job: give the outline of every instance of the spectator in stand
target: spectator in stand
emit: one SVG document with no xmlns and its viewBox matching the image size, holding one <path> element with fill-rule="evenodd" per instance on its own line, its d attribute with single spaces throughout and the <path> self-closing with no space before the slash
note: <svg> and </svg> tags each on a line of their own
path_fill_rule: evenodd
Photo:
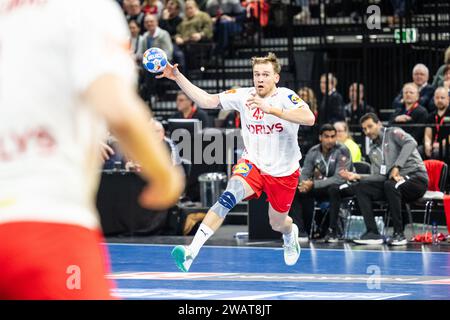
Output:
<svg viewBox="0 0 450 320">
<path fill-rule="evenodd" d="M 430 114 L 427 120 L 427 127 L 425 128 L 424 139 L 424 150 L 427 158 L 436 159 L 440 159 L 439 154 L 439 150 L 441 146 L 448 146 L 450 142 L 450 114 L 448 89 L 443 87 L 439 87 L 435 90 L 434 99 L 434 103 L 437 109 L 435 112 Z"/>
<path fill-rule="evenodd" d="M 311 110 L 317 119 L 318 113 L 318 109 L 317 100 L 315 96 L 314 92 L 311 88 L 307 87 L 303 87 L 298 90 L 298 93 L 299 97 L 309 105 Z"/>
<path fill-rule="evenodd" d="M 172 60 L 173 54 L 173 45 L 169 34 L 166 30 L 159 28 L 156 15 L 147 14 L 144 19 L 147 32 L 143 35 L 140 48 L 141 48 L 137 55 L 138 60 L 141 61 L 143 55 L 146 50 L 152 47 L 157 47 L 165 51 L 166 54 L 169 61 Z M 150 101 L 152 95 L 156 95 L 158 98 L 162 98 L 165 94 L 164 83 L 156 81 L 155 76 L 146 71 L 141 72 L 142 89 L 141 89 L 144 100 Z"/>
<path fill-rule="evenodd" d="M 162 29 L 158 26 L 158 20 L 156 15 L 149 14 L 144 18 L 145 25 L 147 32 L 143 35 L 142 44 L 142 50 L 139 54 L 139 57 L 142 58 L 143 53 L 148 49 L 152 47 L 157 47 L 165 51 L 166 54 L 169 61 L 172 60 L 173 52 L 173 46 L 172 41 L 170 35 L 166 30 Z"/>
<path fill-rule="evenodd" d="M 364 95 L 364 85 L 360 83 L 352 83 L 349 88 L 349 103 L 344 106 L 346 120 L 350 126 L 359 126 L 359 118 L 366 113 L 375 113 L 374 109 L 366 103 Z"/>
<path fill-rule="evenodd" d="M 152 14 L 157 16 L 159 21 L 162 14 L 164 7 L 163 3 L 159 0 L 144 0 L 142 4 L 142 10 L 146 15 L 148 14 Z"/>
<path fill-rule="evenodd" d="M 182 22 L 178 25 L 177 29 L 177 33 L 175 36 L 175 41 L 178 46 L 184 45 L 188 43 L 196 43 L 202 41 L 211 41 L 213 34 L 213 25 L 211 17 L 205 12 L 199 10 L 197 3 L 193 0 L 186 0 L 186 8 L 185 17 Z"/>
<path fill-rule="evenodd" d="M 294 20 L 299 22 L 301 23 L 308 24 L 310 23 L 311 15 L 309 7 L 309 0 L 295 0 L 296 5 L 301 7 L 302 9 L 300 13 L 299 13 L 294 16 Z"/>
<path fill-rule="evenodd" d="M 412 76 L 413 82 L 417 87 L 419 91 L 419 104 L 425 108 L 430 112 L 434 112 L 435 108 L 433 101 L 434 89 L 435 89 L 432 85 L 428 84 L 429 74 L 428 68 L 423 64 L 416 64 L 413 69 Z M 401 109 L 403 102 L 403 95 L 401 90 L 400 92 L 394 100 L 392 105 L 394 109 Z"/>
<path fill-rule="evenodd" d="M 258 24 L 262 27 L 268 26 L 270 5 L 266 0 L 245 0 L 241 3 L 246 9 L 246 18 L 251 21 L 253 21 Z"/>
<path fill-rule="evenodd" d="M 302 154 L 306 154 L 310 148 L 319 142 L 318 137 L 318 130 L 317 126 L 300 126 L 298 134 L 298 142 L 301 149 Z M 318 115 L 318 111 L 317 100 L 314 93 L 312 89 L 308 87 L 302 87 L 297 92 L 300 98 L 308 104 L 316 119 L 317 119 Z"/>
<path fill-rule="evenodd" d="M 337 137 L 337 141 L 342 144 L 346 146 L 349 150 L 352 158 L 352 163 L 359 162 L 362 160 L 362 155 L 361 150 L 358 144 L 354 142 L 354 141 L 351 136 L 349 130 L 347 123 L 342 121 L 339 121 L 334 124 L 335 130 L 336 128 Z"/>
<path fill-rule="evenodd" d="M 448 47 L 445 52 L 444 57 L 444 64 L 440 66 L 440 67 L 434 76 L 432 84 L 433 87 L 436 88 L 444 85 L 444 70 L 447 65 L 450 64 L 450 47 Z"/>
<path fill-rule="evenodd" d="M 400 108 L 397 109 L 390 119 L 390 126 L 397 126 L 402 127 L 404 131 L 410 134 L 416 141 L 419 146 L 423 145 L 424 128 L 423 126 L 426 122 L 428 117 L 428 113 L 426 109 L 420 105 L 418 88 L 415 83 L 406 83 L 403 87 L 402 91 L 403 95 L 402 99 L 403 103 Z"/>
<path fill-rule="evenodd" d="M 136 21 L 141 31 L 141 35 L 143 33 L 145 29 L 144 22 L 145 14 L 142 12 L 141 7 L 139 0 L 130 0 L 126 2 L 128 3 L 124 3 L 124 7 L 127 21 L 134 20 Z"/>
<path fill-rule="evenodd" d="M 175 41 L 175 37 L 177 32 L 178 25 L 182 22 L 181 13 L 181 2 L 184 0 L 169 0 L 166 5 L 165 9 L 163 10 L 161 18 L 159 22 L 159 26 L 163 29 L 169 32 L 172 40 L 173 46 L 173 57 L 174 63 L 178 63 L 178 67 L 182 73 L 186 65 L 185 61 L 185 57 L 183 52 L 178 46 Z"/>
<path fill-rule="evenodd" d="M 210 127 L 209 123 L 209 119 L 207 113 L 202 109 L 197 107 L 193 101 L 183 92 L 179 91 L 177 94 L 176 105 L 178 112 L 174 114 L 172 118 L 179 119 L 199 119 L 202 124 L 202 128 Z"/>
<path fill-rule="evenodd" d="M 231 39 L 236 35 L 242 32 L 243 28 L 243 23 L 246 18 L 246 13 L 245 9 L 241 4 L 240 0 L 208 0 L 206 6 L 207 13 L 211 16 L 214 24 L 214 38 L 216 45 L 215 50 L 215 54 L 229 54 L 233 53 L 228 51 Z"/>
<path fill-rule="evenodd" d="M 442 86 L 446 88 L 449 92 L 450 95 L 450 64 L 448 65 L 446 65 L 443 72 L 443 81 Z"/>
<path fill-rule="evenodd" d="M 164 29 L 167 30 L 173 39 L 173 40 L 177 33 L 177 29 L 178 25 L 182 22 L 180 1 L 184 0 L 169 0 L 166 5 L 163 11 L 162 10 L 162 15 L 159 21 L 159 26 Z"/>
<path fill-rule="evenodd" d="M 142 44 L 143 38 L 143 37 L 140 33 L 140 29 L 138 23 L 134 20 L 130 20 L 128 23 L 131 36 L 130 39 L 131 51 L 133 55 L 134 59 L 137 63 L 138 67 L 139 66 L 141 65 L 140 60 L 139 53 L 143 52 Z"/>
<path fill-rule="evenodd" d="M 320 79 L 320 89 L 323 96 L 320 106 L 319 113 L 319 124 L 328 123 L 333 124 L 338 121 L 345 121 L 345 117 L 344 104 L 341 94 L 336 91 L 337 82 L 337 78 L 331 73 L 327 73 L 322 75 Z"/>
</svg>

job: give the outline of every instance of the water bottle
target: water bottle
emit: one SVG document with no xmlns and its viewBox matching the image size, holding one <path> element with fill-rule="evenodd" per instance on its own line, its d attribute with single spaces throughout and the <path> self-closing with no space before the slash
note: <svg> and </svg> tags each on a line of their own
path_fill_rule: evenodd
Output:
<svg viewBox="0 0 450 320">
<path fill-rule="evenodd" d="M 435 221 L 433 221 L 432 228 L 432 244 L 434 245 L 438 244 L 438 230 L 437 225 Z"/>
</svg>

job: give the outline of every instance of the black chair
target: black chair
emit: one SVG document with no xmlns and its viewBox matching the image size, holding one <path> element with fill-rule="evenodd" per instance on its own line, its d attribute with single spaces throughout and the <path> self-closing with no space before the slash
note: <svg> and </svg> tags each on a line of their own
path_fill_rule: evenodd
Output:
<svg viewBox="0 0 450 320">
<path fill-rule="evenodd" d="M 322 229 L 326 219 L 328 212 L 329 206 L 329 202 L 323 202 L 321 203 L 316 203 L 315 209 L 313 215 L 311 225 L 310 238 L 312 238 L 316 230 Z M 354 162 L 353 165 L 356 173 L 361 174 L 370 174 L 371 166 L 368 162 L 362 161 L 360 162 Z M 346 203 L 353 213 L 355 206 L 355 199 L 352 195 L 351 197 L 346 197 L 342 199 L 342 203 Z M 319 225 L 315 222 L 316 216 L 316 211 L 320 211 L 324 214 Z"/>
</svg>

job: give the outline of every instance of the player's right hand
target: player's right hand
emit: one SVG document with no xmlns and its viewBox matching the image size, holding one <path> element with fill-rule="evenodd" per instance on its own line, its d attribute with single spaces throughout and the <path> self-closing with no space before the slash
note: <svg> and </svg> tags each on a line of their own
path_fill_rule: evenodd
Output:
<svg viewBox="0 0 450 320">
<path fill-rule="evenodd" d="M 162 73 L 156 76 L 155 78 L 159 79 L 164 77 L 171 80 L 176 80 L 176 76 L 181 72 L 178 69 L 178 64 L 175 64 L 173 65 L 168 62 Z"/>
<path fill-rule="evenodd" d="M 174 167 L 172 171 L 166 176 L 166 179 L 162 179 L 161 182 L 151 181 L 143 190 L 139 198 L 139 202 L 141 206 L 150 209 L 158 210 L 167 209 L 175 205 L 178 201 L 184 190 L 185 184 L 185 178 L 180 167 Z"/>
</svg>

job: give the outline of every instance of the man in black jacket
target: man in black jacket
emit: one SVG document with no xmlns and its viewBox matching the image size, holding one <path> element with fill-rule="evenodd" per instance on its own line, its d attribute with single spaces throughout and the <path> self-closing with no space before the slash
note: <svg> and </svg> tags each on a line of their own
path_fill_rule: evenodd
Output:
<svg viewBox="0 0 450 320">
<path fill-rule="evenodd" d="M 345 121 L 344 101 L 341 94 L 336 91 L 337 79 L 332 73 L 322 74 L 320 81 L 320 86 L 321 92 L 323 96 L 319 109 L 319 123 L 322 124 L 328 123 L 333 124 L 338 121 Z"/>
<path fill-rule="evenodd" d="M 403 93 L 402 105 L 392 116 L 389 124 L 392 126 L 396 126 L 400 127 L 412 136 L 416 141 L 419 146 L 423 145 L 424 127 L 428 117 L 428 111 L 422 106 L 420 104 L 419 94 L 417 86 L 413 83 L 406 83 L 403 87 L 402 93 Z"/>
</svg>

